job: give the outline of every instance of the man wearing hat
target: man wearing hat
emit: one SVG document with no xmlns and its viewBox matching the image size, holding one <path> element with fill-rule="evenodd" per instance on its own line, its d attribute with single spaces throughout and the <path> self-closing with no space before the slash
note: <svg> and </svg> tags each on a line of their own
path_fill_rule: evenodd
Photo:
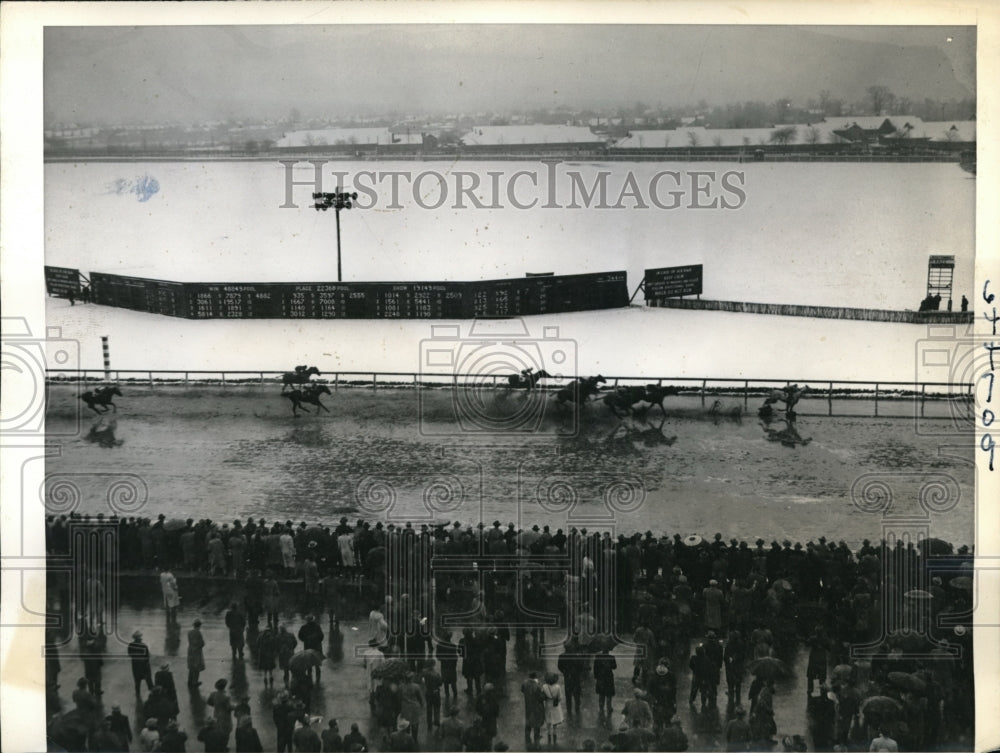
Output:
<svg viewBox="0 0 1000 753">
<path fill-rule="evenodd" d="M 126 750 L 133 737 L 130 720 L 127 716 L 122 713 L 120 705 L 116 704 L 111 706 L 111 712 L 105 719 L 108 723 L 111 731 L 126 743 Z"/>
<path fill-rule="evenodd" d="M 145 725 L 139 736 L 140 748 L 145 753 L 152 753 L 159 749 L 160 737 L 158 729 L 158 720 L 155 718 L 150 718 L 146 720 Z"/>
<path fill-rule="evenodd" d="M 150 692 L 153 686 L 149 650 L 148 646 L 142 641 L 143 634 L 139 629 L 132 634 L 133 641 L 127 645 L 127 653 L 130 658 L 136 696 L 141 696 L 140 686 L 144 679 Z"/>
<path fill-rule="evenodd" d="M 184 753 L 186 749 L 187 734 L 178 728 L 178 724 L 176 720 L 172 720 L 168 723 L 167 728 L 161 736 L 159 749 L 160 753 Z"/>
<path fill-rule="evenodd" d="M 631 730 L 627 722 L 623 721 L 619 726 L 618 731 L 609 737 L 609 742 L 613 747 L 613 751 L 631 751 L 638 750 L 638 745 L 636 736 Z"/>
<path fill-rule="evenodd" d="M 451 704 L 446 708 L 445 717 L 439 728 L 440 746 L 440 750 L 455 753 L 462 750 L 465 727 L 458 718 L 459 712 L 457 705 Z"/>
<path fill-rule="evenodd" d="M 702 595 L 704 602 L 704 624 L 706 630 L 721 630 L 723 626 L 723 610 L 725 598 L 717 580 L 711 579 L 707 588 L 703 589 Z"/>
<path fill-rule="evenodd" d="M 682 728 L 680 719 L 674 718 L 666 728 L 660 740 L 660 751 L 679 752 L 688 750 L 688 739 Z"/>
<path fill-rule="evenodd" d="M 658 734 L 673 716 L 676 711 L 676 695 L 677 685 L 676 678 L 670 668 L 668 660 L 664 657 L 660 660 L 655 669 L 649 676 L 646 685 L 647 693 L 653 715 L 654 729 Z"/>
<path fill-rule="evenodd" d="M 727 724 L 725 730 L 726 750 L 731 752 L 738 751 L 747 751 L 750 749 L 751 737 L 751 729 L 746 720 L 746 710 L 741 706 L 736 706 L 733 713 L 733 717 Z"/>
<path fill-rule="evenodd" d="M 163 662 L 154 677 L 154 685 L 158 687 L 162 688 L 164 696 L 172 705 L 176 709 L 178 703 L 175 682 L 168 662 Z"/>
<path fill-rule="evenodd" d="M 651 709 L 649 704 L 644 698 L 645 694 L 643 690 L 639 688 L 635 688 L 633 692 L 634 697 L 625 703 L 622 712 L 631 729 L 645 729 L 650 727 L 653 719 Z"/>
<path fill-rule="evenodd" d="M 540 730 L 545 721 L 545 697 L 538 681 L 536 672 L 531 672 L 528 679 L 521 685 L 521 691 L 524 697 L 524 737 L 526 750 L 537 750 L 540 746 Z"/>
<path fill-rule="evenodd" d="M 205 641 L 200 629 L 202 624 L 201 619 L 195 619 L 192 628 L 188 633 L 187 663 L 188 671 L 188 686 L 193 689 L 201 684 L 198 679 L 200 672 L 205 669 L 205 664 L 203 650 L 205 645 Z"/>
<path fill-rule="evenodd" d="M 323 731 L 320 736 L 321 738 L 322 750 L 326 753 L 338 752 L 344 750 L 343 741 L 339 732 L 339 727 L 336 719 L 331 719 L 328 723 L 328 728 Z"/>
<path fill-rule="evenodd" d="M 389 736 L 388 745 L 389 751 L 397 752 L 412 751 L 418 750 L 415 740 L 410 731 L 410 723 L 404 718 L 400 718 L 397 723 L 395 731 Z"/>
<path fill-rule="evenodd" d="M 300 726 L 295 731 L 293 735 L 294 750 L 306 753 L 319 753 L 322 749 L 322 743 L 319 735 L 312 726 L 320 721 L 320 717 L 310 717 L 304 714 L 300 721 Z"/>
<path fill-rule="evenodd" d="M 214 718 L 208 717 L 203 728 L 199 732 L 197 739 L 204 744 L 204 749 L 206 753 L 226 753 L 228 750 L 228 742 L 229 732 L 220 730 Z"/>
<path fill-rule="evenodd" d="M 323 658 L 323 642 L 325 635 L 320 626 L 316 621 L 314 615 L 310 614 L 306 618 L 306 622 L 300 629 L 298 633 L 298 638 L 303 644 L 304 650 L 311 650 L 316 652 L 317 656 L 321 659 Z M 314 680 L 317 684 L 320 680 L 321 671 L 318 662 L 315 666 L 316 675 Z M 308 674 L 311 679 L 312 673 L 312 668 L 310 668 Z"/>
</svg>

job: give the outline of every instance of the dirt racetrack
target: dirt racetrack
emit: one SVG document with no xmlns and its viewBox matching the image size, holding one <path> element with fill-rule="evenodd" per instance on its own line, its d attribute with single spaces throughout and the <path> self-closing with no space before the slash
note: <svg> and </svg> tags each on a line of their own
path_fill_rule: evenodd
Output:
<svg viewBox="0 0 1000 753">
<path fill-rule="evenodd" d="M 202 386 L 124 385 L 118 403 L 114 431 L 118 446 L 102 446 L 86 438 L 99 419 L 78 399 L 79 387 L 60 383 L 49 387 L 47 426 L 61 450 L 47 461 L 46 511 L 219 519 L 254 517 L 331 522 L 342 516 L 415 523 L 450 520 L 569 526 L 628 533 L 649 530 L 659 533 L 805 541 L 823 536 L 854 543 L 883 536 L 897 516 L 924 516 L 926 533 L 958 544 L 974 544 L 974 449 L 970 435 L 955 435 L 953 423 L 943 419 L 919 425 L 911 418 L 799 417 L 798 431 L 812 442 L 793 448 L 768 440 L 754 415 L 714 422 L 696 398 L 667 398 L 667 416 L 659 433 L 629 434 L 602 403 L 589 404 L 579 412 L 557 409 L 550 395 L 536 403 L 522 394 L 455 394 L 449 389 L 341 388 L 322 399 L 331 412 L 295 417 L 277 385 Z M 654 407 L 648 424 L 630 428 L 656 429 L 661 419 Z"/>
</svg>

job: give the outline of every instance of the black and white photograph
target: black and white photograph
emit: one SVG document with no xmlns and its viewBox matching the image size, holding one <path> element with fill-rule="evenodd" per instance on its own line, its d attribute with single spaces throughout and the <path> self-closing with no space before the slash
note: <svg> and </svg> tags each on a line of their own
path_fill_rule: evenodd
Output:
<svg viewBox="0 0 1000 753">
<path fill-rule="evenodd" d="M 674 15 L 658 5 L 558 4 L 549 13 L 501 4 L 477 18 L 472 5 L 308 3 L 230 5 L 80 4 L 63 14 L 46 4 L 3 62 L 4 123 L 19 119 L 17 159 L 5 130 L 3 371 L 4 749 L 67 751 L 981 751 L 1000 747 L 996 719 L 996 531 L 984 516 L 994 499 L 995 242 L 996 219 L 981 192 L 995 189 L 995 151 L 996 9 L 943 6 L 869 16 L 846 5 L 810 19 L 756 7 Z M 7 700 L 34 698 L 20 725 Z"/>
</svg>

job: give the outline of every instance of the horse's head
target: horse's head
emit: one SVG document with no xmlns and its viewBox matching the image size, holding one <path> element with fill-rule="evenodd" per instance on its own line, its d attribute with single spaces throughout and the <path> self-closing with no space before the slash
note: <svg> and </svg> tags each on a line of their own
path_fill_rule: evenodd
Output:
<svg viewBox="0 0 1000 753">
<path fill-rule="evenodd" d="M 330 395 L 331 391 L 327 385 L 320 384 L 316 386 L 316 392 L 320 394 L 325 394 Z"/>
<path fill-rule="evenodd" d="M 319 369 L 315 366 L 311 366 L 308 370 L 308 373 L 313 374 L 318 376 L 322 374 L 321 373 Z"/>
<path fill-rule="evenodd" d="M 606 383 L 606 378 L 599 374 L 596 377 L 592 377 L 594 384 Z"/>
<path fill-rule="evenodd" d="M 106 394 L 116 396 L 122 396 L 122 392 L 120 390 L 118 386 L 112 386 L 108 388 L 108 389 Z"/>
</svg>

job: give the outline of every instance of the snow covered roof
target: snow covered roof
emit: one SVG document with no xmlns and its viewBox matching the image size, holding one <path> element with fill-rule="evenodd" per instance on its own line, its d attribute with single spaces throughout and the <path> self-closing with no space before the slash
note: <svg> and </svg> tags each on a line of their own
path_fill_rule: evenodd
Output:
<svg viewBox="0 0 1000 753">
<path fill-rule="evenodd" d="M 334 128 L 293 131 L 285 134 L 277 142 L 277 147 L 292 147 L 359 144 L 378 144 L 382 145 L 399 144 L 421 144 L 423 139 L 421 132 L 401 133 L 392 133 L 389 128 L 379 127 L 364 127 L 360 128 Z"/>
<path fill-rule="evenodd" d="M 486 126 L 477 126 L 461 138 L 466 145 L 500 145 L 551 144 L 596 142 L 604 140 L 598 135 L 593 133 L 588 126 L 549 125 L 532 125 Z"/>
</svg>

